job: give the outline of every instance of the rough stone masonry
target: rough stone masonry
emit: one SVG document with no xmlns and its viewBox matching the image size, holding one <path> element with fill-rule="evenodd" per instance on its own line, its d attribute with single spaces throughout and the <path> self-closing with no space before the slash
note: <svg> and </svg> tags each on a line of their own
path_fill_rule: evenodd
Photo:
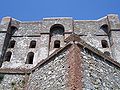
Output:
<svg viewBox="0 0 120 90">
<path fill-rule="evenodd" d="M 47 18 L 43 18 L 43 20 L 37 21 L 20 21 L 10 17 L 2 17 L 0 24 L 0 90 L 120 90 L 120 23 L 118 15 L 114 14 L 108 14 L 108 15 L 97 20 L 75 20 L 70 17 L 61 17 Z"/>
</svg>

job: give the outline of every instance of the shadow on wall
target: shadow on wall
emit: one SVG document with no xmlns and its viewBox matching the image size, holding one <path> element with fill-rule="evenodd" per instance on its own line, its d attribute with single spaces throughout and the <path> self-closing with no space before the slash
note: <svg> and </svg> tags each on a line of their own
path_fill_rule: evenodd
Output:
<svg viewBox="0 0 120 90">
<path fill-rule="evenodd" d="M 4 78 L 4 74 L 0 74 L 0 84 Z"/>
<path fill-rule="evenodd" d="M 102 29 L 107 35 L 109 31 L 108 30 L 108 25 L 106 24 L 103 25 L 99 28 Z"/>
</svg>

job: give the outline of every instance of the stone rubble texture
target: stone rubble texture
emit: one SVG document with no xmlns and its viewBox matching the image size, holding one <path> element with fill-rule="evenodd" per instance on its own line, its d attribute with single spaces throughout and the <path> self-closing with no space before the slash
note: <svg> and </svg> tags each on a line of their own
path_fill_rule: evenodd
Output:
<svg viewBox="0 0 120 90">
<path fill-rule="evenodd" d="M 0 86 L 0 90 L 23 90 L 25 81 L 25 77 L 26 76 L 17 74 L 11 75 L 7 74 L 3 74 L 4 78 L 1 82 Z"/>
<path fill-rule="evenodd" d="M 30 82 L 28 86 L 28 90 L 66 90 L 68 87 L 67 83 L 68 81 L 67 76 L 68 78 L 68 66 L 66 58 L 66 53 L 68 52 L 64 51 L 66 52 L 62 52 L 62 53 L 57 55 L 57 57 L 56 57 L 51 60 L 38 70 L 37 70 L 32 74 L 30 76 L 29 82 Z"/>
<path fill-rule="evenodd" d="M 2 17 L 0 24 L 0 90 L 120 90 L 120 23 L 118 15 L 114 14 L 109 14 L 104 17 L 97 20 L 75 20 L 70 17 L 63 17 L 43 18 L 43 20 L 37 21 L 20 21 L 10 17 Z M 29 52 L 34 52 L 33 64 L 26 64 L 27 58 Z M 10 61 L 5 61 L 6 53 L 10 51 L 12 54 L 10 58 Z M 36 40 L 36 44 L 35 48 L 29 48 L 31 40 Z M 103 48 L 101 42 L 102 40 L 106 40 L 108 44 L 108 48 Z M 9 48 L 10 41 L 14 40 L 15 42 L 14 48 Z M 56 40 L 60 41 L 60 47 L 55 49 L 55 42 Z M 107 24 L 107 32 L 101 27 Z M 89 47 L 93 47 L 98 53 L 93 50 L 89 50 Z M 110 53 L 110 56 L 103 53 L 107 51 Z M 84 41 L 82 46 L 79 41 Z M 16 30 L 11 29 L 12 26 Z M 87 43 L 88 45 L 84 44 Z"/>
<path fill-rule="evenodd" d="M 83 68 L 84 72 L 83 70 L 83 78 L 84 86 L 84 90 L 120 90 L 120 69 L 116 68 L 110 64 L 105 62 L 103 58 L 101 58 L 97 55 L 93 54 L 91 55 L 84 50 L 84 52 L 82 52 Z"/>
</svg>

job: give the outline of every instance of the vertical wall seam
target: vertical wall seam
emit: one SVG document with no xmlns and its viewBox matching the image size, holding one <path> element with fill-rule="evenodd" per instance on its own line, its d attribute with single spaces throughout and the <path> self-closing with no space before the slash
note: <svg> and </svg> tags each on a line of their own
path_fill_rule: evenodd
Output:
<svg viewBox="0 0 120 90">
<path fill-rule="evenodd" d="M 77 45 L 73 44 L 68 50 L 69 51 L 67 57 L 67 61 L 69 66 L 68 69 L 68 90 L 82 90 L 83 85 L 82 82 L 82 75 L 83 77 L 82 73 L 82 69 L 81 64 L 82 63 L 80 53 L 80 49 Z"/>
</svg>

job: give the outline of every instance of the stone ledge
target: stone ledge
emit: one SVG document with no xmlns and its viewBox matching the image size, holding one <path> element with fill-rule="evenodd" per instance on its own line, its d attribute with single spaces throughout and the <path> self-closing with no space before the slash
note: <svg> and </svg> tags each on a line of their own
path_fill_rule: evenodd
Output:
<svg viewBox="0 0 120 90">
<path fill-rule="evenodd" d="M 8 73 L 12 74 L 15 73 L 21 74 L 30 73 L 30 69 L 26 69 L 22 68 L 23 69 L 17 68 L 13 69 L 15 68 L 0 68 L 0 73 Z"/>
</svg>

